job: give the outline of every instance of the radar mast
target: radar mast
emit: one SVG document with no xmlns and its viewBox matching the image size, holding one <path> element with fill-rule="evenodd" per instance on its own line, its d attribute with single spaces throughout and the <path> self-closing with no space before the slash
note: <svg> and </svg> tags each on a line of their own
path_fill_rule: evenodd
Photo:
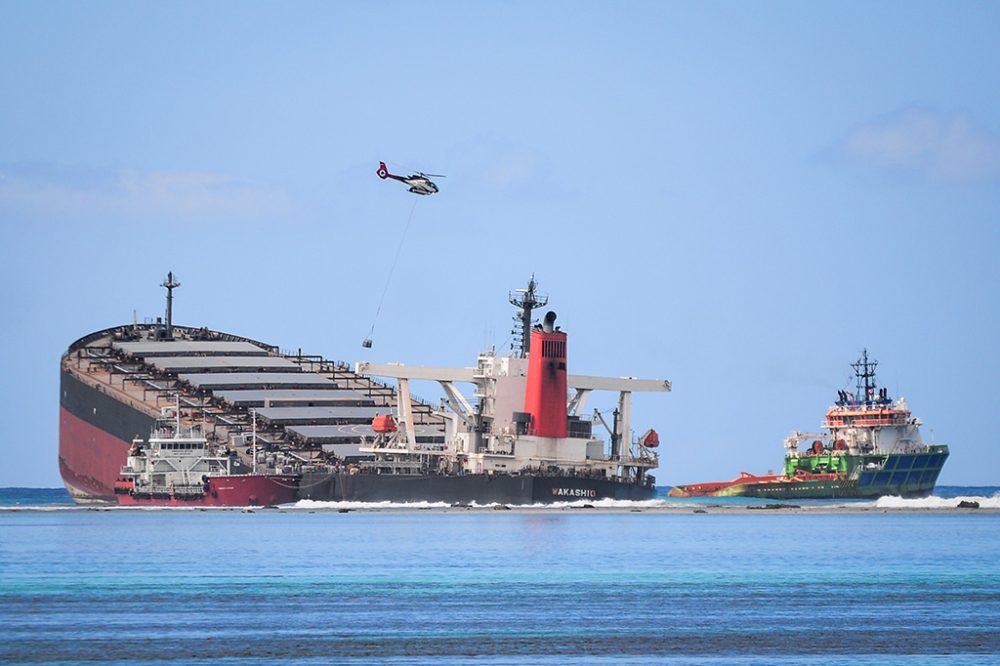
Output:
<svg viewBox="0 0 1000 666">
<path fill-rule="evenodd" d="M 862 402 L 874 400 L 876 392 L 875 371 L 879 361 L 869 361 L 866 347 L 862 353 L 861 358 L 850 366 L 855 370 L 857 385 L 857 399 Z"/>
<path fill-rule="evenodd" d="M 537 308 L 544 307 L 548 301 L 548 296 L 541 297 L 537 295 L 537 283 L 533 272 L 526 289 L 517 289 L 509 294 L 509 302 L 519 310 L 513 317 L 513 320 L 518 323 L 512 331 L 513 340 L 511 344 L 512 351 L 521 358 L 526 358 L 530 350 L 532 319 L 532 311 Z"/>
</svg>

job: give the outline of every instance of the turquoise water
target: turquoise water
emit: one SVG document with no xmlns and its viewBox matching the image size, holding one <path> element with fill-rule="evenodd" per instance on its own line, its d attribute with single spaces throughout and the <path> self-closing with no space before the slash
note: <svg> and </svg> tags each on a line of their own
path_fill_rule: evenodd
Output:
<svg viewBox="0 0 1000 666">
<path fill-rule="evenodd" d="M 1000 517 L 996 514 L 848 514 L 792 515 L 750 511 L 745 514 L 544 512 L 317 512 L 10 510 L 0 512 L 0 662 L 45 664 L 102 661 L 129 663 L 595 663 L 958 663 L 995 664 L 1000 658 Z"/>
</svg>

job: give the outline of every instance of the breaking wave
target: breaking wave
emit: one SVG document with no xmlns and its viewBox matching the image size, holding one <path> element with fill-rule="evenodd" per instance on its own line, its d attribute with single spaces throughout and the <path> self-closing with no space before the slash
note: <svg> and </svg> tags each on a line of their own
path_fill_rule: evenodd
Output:
<svg viewBox="0 0 1000 666">
<path fill-rule="evenodd" d="M 332 509 L 336 510 L 343 509 L 361 510 L 384 509 L 429 509 L 450 508 L 451 504 L 444 502 L 430 502 L 426 501 L 410 502 L 395 502 L 389 501 L 371 502 L 349 501 L 325 501 L 304 499 L 287 506 L 296 509 L 321 509 L 325 510 Z"/>
<path fill-rule="evenodd" d="M 563 502 L 529 504 L 473 503 L 452 504 L 445 502 L 393 502 L 389 501 L 373 502 L 345 501 L 323 501 L 306 499 L 289 506 L 294 509 L 333 510 L 347 509 L 351 510 L 434 509 L 464 508 L 483 509 L 494 509 L 501 506 L 507 506 L 513 509 L 555 510 L 564 509 L 583 509 L 587 508 L 604 509 L 620 509 L 667 508 L 685 506 L 678 504 L 673 504 L 659 499 L 635 501 L 607 499 L 591 500 L 579 500 Z"/>
<path fill-rule="evenodd" d="M 530 504 L 526 505 L 510 505 L 519 508 L 546 509 L 581 508 L 621 509 L 650 508 L 675 508 L 688 506 L 683 504 L 669 503 L 661 499 L 641 500 L 618 500 L 606 498 L 594 500 L 579 500 L 563 502 Z"/>
<path fill-rule="evenodd" d="M 989 497 L 983 496 L 962 496 L 945 498 L 936 496 L 909 499 L 896 496 L 884 496 L 875 501 L 876 508 L 903 509 L 949 509 L 958 508 L 961 501 L 978 503 L 980 508 L 1000 509 L 1000 492 Z"/>
</svg>

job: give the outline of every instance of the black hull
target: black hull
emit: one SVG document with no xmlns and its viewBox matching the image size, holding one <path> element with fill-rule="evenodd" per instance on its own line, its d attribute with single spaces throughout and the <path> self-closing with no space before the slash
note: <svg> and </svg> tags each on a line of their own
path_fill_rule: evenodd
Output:
<svg viewBox="0 0 1000 666">
<path fill-rule="evenodd" d="M 60 406 L 69 413 L 120 440 L 129 443 L 137 436 L 145 437 L 156 420 L 135 407 L 125 403 L 95 387 L 82 382 L 64 369 L 61 373 L 61 387 Z"/>
<path fill-rule="evenodd" d="M 608 480 L 573 477 L 521 475 L 517 476 L 472 474 L 456 476 L 430 475 L 394 475 L 331 473 L 305 473 L 300 483 L 299 498 L 326 501 L 388 502 L 444 502 L 452 504 L 488 504 L 495 503 L 517 505 L 598 500 L 603 499 L 628 500 L 646 500 L 655 498 L 656 491 L 654 486 L 622 483 Z"/>
</svg>

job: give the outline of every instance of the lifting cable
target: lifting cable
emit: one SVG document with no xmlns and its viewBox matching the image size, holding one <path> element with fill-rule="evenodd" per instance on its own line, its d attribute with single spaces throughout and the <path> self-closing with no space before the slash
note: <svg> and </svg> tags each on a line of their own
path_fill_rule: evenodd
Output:
<svg viewBox="0 0 1000 666">
<path fill-rule="evenodd" d="M 415 198 L 394 256 L 377 308 L 368 336 L 362 343 L 362 347 L 369 348 L 372 346 L 372 339 L 375 326 L 377 322 L 389 287 L 391 283 L 392 277 L 400 256 L 401 252 L 403 246 L 414 215 L 416 205 L 420 198 Z"/>
</svg>

